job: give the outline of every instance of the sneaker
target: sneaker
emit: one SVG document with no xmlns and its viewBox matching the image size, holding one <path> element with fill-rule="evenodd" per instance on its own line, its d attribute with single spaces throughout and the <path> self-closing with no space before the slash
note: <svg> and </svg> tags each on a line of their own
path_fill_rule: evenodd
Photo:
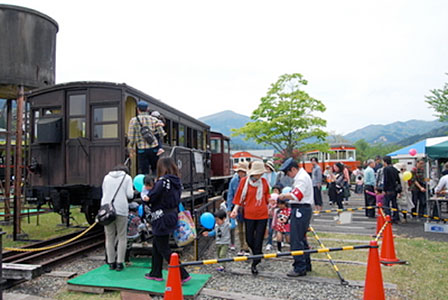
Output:
<svg viewBox="0 0 448 300">
<path fill-rule="evenodd" d="M 273 247 L 271 244 L 267 244 L 266 247 L 266 251 L 271 251 Z"/>
<path fill-rule="evenodd" d="M 244 254 L 242 255 L 246 256 L 250 256 L 251 255 L 249 251 L 244 251 Z"/>
<path fill-rule="evenodd" d="M 144 277 L 145 279 L 157 281 L 163 281 L 163 278 L 155 277 L 150 275 L 150 273 L 146 273 Z"/>
<path fill-rule="evenodd" d="M 225 271 L 225 267 L 224 266 L 220 266 L 215 269 L 220 272 L 224 272 Z"/>
<path fill-rule="evenodd" d="M 193 277 L 189 276 L 188 277 L 182 280 L 181 283 L 182 284 L 183 284 L 191 280 L 192 278 Z"/>
<path fill-rule="evenodd" d="M 235 251 L 236 250 L 235 245 L 230 245 L 230 248 L 228 248 L 232 251 Z"/>
<path fill-rule="evenodd" d="M 156 155 L 159 156 L 165 152 L 165 150 L 161 148 L 160 148 L 157 153 Z"/>
<path fill-rule="evenodd" d="M 109 263 L 109 270 L 115 270 L 117 266 L 115 262 L 113 263 Z"/>
<path fill-rule="evenodd" d="M 124 267 L 123 263 L 117 263 L 116 268 L 115 270 L 117 271 L 121 271 L 125 268 Z"/>
<path fill-rule="evenodd" d="M 286 275 L 289 277 L 295 277 L 306 276 L 306 271 L 305 271 L 298 273 L 297 273 L 293 270 L 289 272 Z"/>
<path fill-rule="evenodd" d="M 245 251 L 241 250 L 237 253 L 237 256 L 244 256 L 245 255 Z"/>
</svg>

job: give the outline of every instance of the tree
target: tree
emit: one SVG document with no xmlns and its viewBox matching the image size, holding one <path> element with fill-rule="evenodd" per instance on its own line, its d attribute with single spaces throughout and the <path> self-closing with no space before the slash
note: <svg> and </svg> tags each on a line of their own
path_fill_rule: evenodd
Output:
<svg viewBox="0 0 448 300">
<path fill-rule="evenodd" d="M 356 152 L 357 160 L 362 163 L 369 159 L 373 159 L 377 156 L 383 157 L 387 154 L 392 152 L 402 147 L 395 144 L 384 144 L 380 143 L 371 145 L 364 140 L 365 139 L 360 139 L 354 143 L 356 148 Z"/>
<path fill-rule="evenodd" d="M 437 113 L 436 115 L 442 123 L 443 122 L 448 121 L 448 83 L 445 83 L 443 89 L 436 89 L 430 90 L 430 91 L 432 95 L 428 96 L 426 96 L 426 102 L 432 106 L 433 108 Z"/>
<path fill-rule="evenodd" d="M 291 157 L 294 149 L 300 149 L 300 151 L 315 150 L 328 150 L 328 144 L 322 142 L 328 134 L 320 128 L 326 126 L 326 120 L 314 115 L 315 112 L 323 112 L 327 109 L 322 102 L 311 97 L 304 91 L 299 88 L 308 84 L 300 73 L 293 74 L 285 74 L 279 77 L 278 81 L 272 84 L 265 97 L 261 98 L 261 102 L 257 109 L 252 113 L 251 119 L 254 122 L 249 122 L 243 127 L 239 129 L 234 129 L 233 135 L 244 135 L 246 140 L 251 138 L 260 144 L 266 144 L 272 146 L 280 153 L 284 152 Z"/>
</svg>

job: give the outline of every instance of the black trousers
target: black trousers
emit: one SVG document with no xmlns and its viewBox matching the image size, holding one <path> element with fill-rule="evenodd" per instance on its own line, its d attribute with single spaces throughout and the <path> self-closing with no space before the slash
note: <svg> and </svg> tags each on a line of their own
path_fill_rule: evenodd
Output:
<svg viewBox="0 0 448 300">
<path fill-rule="evenodd" d="M 158 161 L 159 156 L 157 156 L 158 147 L 154 147 L 156 148 L 142 149 L 138 149 L 138 155 L 137 153 L 138 163 L 138 170 L 139 174 L 149 174 L 151 168 L 151 172 L 155 175 L 156 170 L 156 166 Z"/>
<path fill-rule="evenodd" d="M 376 200 L 375 196 L 368 194 L 364 192 L 365 203 L 365 207 L 372 206 L 376 206 Z M 366 216 L 373 218 L 375 217 L 375 209 L 366 209 L 365 212 Z M 374 192 L 374 186 L 372 185 L 365 185 L 364 190 L 367 191 Z"/>
<path fill-rule="evenodd" d="M 385 214 L 391 216 L 391 220 L 394 221 L 399 221 L 399 216 L 398 211 L 394 211 L 392 214 L 390 208 L 393 208 L 398 209 L 397 200 L 396 198 L 397 196 L 396 192 L 392 191 L 386 191 L 385 193 L 384 204 L 386 207 L 390 207 L 385 209 Z"/>
<path fill-rule="evenodd" d="M 417 191 L 412 191 L 412 200 L 415 207 L 412 210 L 412 212 L 417 212 L 417 206 L 418 208 L 419 219 L 423 217 L 420 215 L 426 214 L 426 209 L 427 205 L 426 196 L 425 192 Z"/>
<path fill-rule="evenodd" d="M 252 251 L 252 255 L 262 254 L 263 240 L 265 232 L 268 219 L 256 220 L 244 219 L 246 227 L 246 241 L 249 247 Z M 260 263 L 261 259 L 253 259 L 252 265 L 256 266 Z"/>
<path fill-rule="evenodd" d="M 317 206 L 321 206 L 323 205 L 322 200 L 321 187 L 315 186 L 313 187 L 314 195 L 314 204 Z"/>
<path fill-rule="evenodd" d="M 291 244 L 291 251 L 302 250 L 307 250 L 309 247 L 307 242 L 306 235 L 311 219 L 312 209 L 310 205 L 302 205 L 292 204 L 291 207 L 291 218 L 290 216 L 291 224 L 291 234 L 290 238 Z M 294 261 L 293 265 L 295 273 L 301 273 L 311 269 L 311 262 L 308 254 L 304 255 L 294 256 Z"/>
<path fill-rule="evenodd" d="M 152 269 L 149 276 L 153 277 L 162 278 L 162 274 L 163 260 L 164 258 L 169 264 L 171 253 L 172 253 L 169 244 L 169 235 L 164 235 L 162 236 L 153 236 L 152 262 Z M 182 267 L 180 268 L 181 274 L 181 279 L 183 280 L 189 277 L 189 273 Z"/>
</svg>

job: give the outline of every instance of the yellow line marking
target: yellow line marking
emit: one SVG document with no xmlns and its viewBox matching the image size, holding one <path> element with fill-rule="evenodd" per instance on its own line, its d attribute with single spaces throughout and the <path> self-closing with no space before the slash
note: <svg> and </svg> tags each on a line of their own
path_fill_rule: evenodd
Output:
<svg viewBox="0 0 448 300">
<path fill-rule="evenodd" d="M 203 264 L 216 264 L 217 263 L 217 259 L 213 259 L 211 260 L 205 260 L 204 259 Z"/>
</svg>

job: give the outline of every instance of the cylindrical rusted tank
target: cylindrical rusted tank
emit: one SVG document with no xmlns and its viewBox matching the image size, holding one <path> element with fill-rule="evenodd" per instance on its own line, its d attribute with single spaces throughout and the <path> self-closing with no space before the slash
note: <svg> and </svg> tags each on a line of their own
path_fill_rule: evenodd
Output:
<svg viewBox="0 0 448 300">
<path fill-rule="evenodd" d="M 25 89 L 39 88 L 54 84 L 55 80 L 56 35 L 58 31 L 58 23 L 51 18 L 37 11 L 27 8 L 9 5 L 0 4 L 0 98 L 16 99 L 17 95 L 17 87 L 23 85 Z"/>
</svg>

